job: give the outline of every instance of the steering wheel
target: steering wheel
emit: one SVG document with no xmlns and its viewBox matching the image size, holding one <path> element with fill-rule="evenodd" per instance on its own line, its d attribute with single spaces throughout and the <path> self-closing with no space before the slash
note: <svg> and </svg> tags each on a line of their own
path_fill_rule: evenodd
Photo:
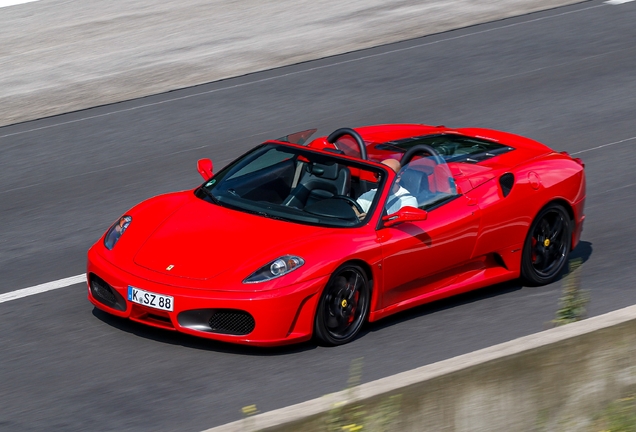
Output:
<svg viewBox="0 0 636 432">
<path fill-rule="evenodd" d="M 354 207 L 360 214 L 365 213 L 364 211 L 358 202 L 352 198 L 348 196 L 344 195 L 335 195 L 331 198 L 336 199 L 341 199 L 346 201 Z"/>
<path fill-rule="evenodd" d="M 353 129 L 349 128 L 340 128 L 333 132 L 327 137 L 327 141 L 331 144 L 335 144 L 338 139 L 346 135 L 351 136 L 356 142 L 359 148 L 360 154 L 360 158 L 364 160 L 368 160 L 367 154 L 366 147 L 362 138 L 358 132 Z"/>
<path fill-rule="evenodd" d="M 413 147 L 408 150 L 404 155 L 400 163 L 403 168 L 406 165 L 417 155 L 424 152 L 430 154 L 432 159 L 436 165 L 445 164 L 445 160 L 443 158 L 435 149 L 428 145 L 424 144 L 420 144 Z"/>
</svg>

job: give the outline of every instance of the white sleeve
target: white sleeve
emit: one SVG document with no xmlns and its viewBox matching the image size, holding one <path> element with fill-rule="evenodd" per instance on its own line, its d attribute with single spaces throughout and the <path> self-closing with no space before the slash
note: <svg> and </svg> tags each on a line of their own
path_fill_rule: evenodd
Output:
<svg viewBox="0 0 636 432">
<path fill-rule="evenodd" d="M 387 201 L 387 205 L 391 204 L 387 211 L 388 214 L 392 214 L 398 211 L 405 206 L 411 206 L 417 208 L 418 204 L 417 199 L 412 195 L 404 187 L 400 187 L 398 191 L 395 195 L 390 195 Z"/>
<path fill-rule="evenodd" d="M 418 208 L 418 203 L 417 199 L 413 196 L 409 194 L 410 195 L 404 195 L 400 197 L 401 203 L 401 207 L 410 206 L 416 208 Z"/>
<path fill-rule="evenodd" d="M 357 202 L 360 206 L 365 214 L 366 213 L 367 213 L 370 207 L 376 192 L 376 189 L 372 189 L 364 193 L 358 197 Z"/>
</svg>

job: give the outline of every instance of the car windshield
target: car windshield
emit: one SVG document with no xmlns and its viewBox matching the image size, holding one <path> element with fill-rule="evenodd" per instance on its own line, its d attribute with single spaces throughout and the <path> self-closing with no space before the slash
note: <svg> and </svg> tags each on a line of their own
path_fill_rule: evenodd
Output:
<svg viewBox="0 0 636 432">
<path fill-rule="evenodd" d="M 362 210 L 356 200 L 362 195 L 372 190 L 382 190 L 386 181 L 386 171 L 361 162 L 353 161 L 334 154 L 333 156 L 298 146 L 275 143 L 265 143 L 227 166 L 199 188 L 196 193 L 198 197 L 229 208 L 266 217 L 300 223 L 333 227 L 349 227 L 364 224 L 365 212 L 373 212 L 381 193 L 373 194 L 366 209 Z"/>
</svg>

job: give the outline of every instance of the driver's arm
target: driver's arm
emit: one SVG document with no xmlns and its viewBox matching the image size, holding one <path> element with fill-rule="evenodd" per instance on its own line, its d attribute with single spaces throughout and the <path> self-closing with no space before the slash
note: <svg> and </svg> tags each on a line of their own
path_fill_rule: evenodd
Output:
<svg viewBox="0 0 636 432">
<path fill-rule="evenodd" d="M 412 195 L 408 194 L 409 195 L 405 195 L 401 196 L 400 208 L 408 206 L 415 207 L 413 208 L 418 208 L 418 202 L 416 198 Z"/>
<path fill-rule="evenodd" d="M 376 192 L 376 189 L 372 189 L 364 193 L 358 197 L 357 202 L 363 210 L 364 213 L 368 212 Z"/>
</svg>

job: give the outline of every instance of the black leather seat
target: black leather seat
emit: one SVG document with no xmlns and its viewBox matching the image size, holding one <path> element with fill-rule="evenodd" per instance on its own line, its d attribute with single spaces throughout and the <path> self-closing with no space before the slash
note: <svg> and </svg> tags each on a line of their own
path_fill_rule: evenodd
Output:
<svg viewBox="0 0 636 432">
<path fill-rule="evenodd" d="M 351 177 L 349 169 L 336 163 L 329 164 L 309 163 L 303 168 L 301 176 L 297 185 L 286 199 L 283 204 L 289 206 L 301 209 L 315 202 L 332 197 L 336 195 L 347 195 L 350 188 Z"/>
<path fill-rule="evenodd" d="M 419 206 L 422 206 L 425 202 L 429 200 L 432 195 L 429 184 L 429 179 L 427 173 L 419 170 L 406 168 L 401 173 L 400 185 L 409 191 L 417 200 Z"/>
</svg>

